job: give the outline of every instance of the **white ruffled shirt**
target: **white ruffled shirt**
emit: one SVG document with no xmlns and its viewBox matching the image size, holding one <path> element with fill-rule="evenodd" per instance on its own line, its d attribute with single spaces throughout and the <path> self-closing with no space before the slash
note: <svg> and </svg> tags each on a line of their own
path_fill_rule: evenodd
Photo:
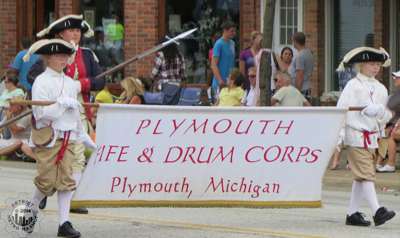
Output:
<svg viewBox="0 0 400 238">
<path fill-rule="evenodd" d="M 47 106 L 33 106 L 32 108 L 34 116 L 36 120 L 36 128 L 42 128 L 51 125 L 56 135 L 54 139 L 47 147 L 53 147 L 57 138 L 63 138 L 65 131 L 71 131 L 70 140 L 75 141 L 82 131 L 82 127 L 79 109 L 67 109 L 58 103 Z M 76 99 L 80 91 L 79 81 L 75 81 L 63 73 L 59 73 L 47 67 L 46 70 L 36 78 L 32 88 L 32 100 L 57 101 L 57 98 L 62 97 L 68 97 Z"/>
<path fill-rule="evenodd" d="M 360 73 L 348 82 L 341 95 L 337 103 L 337 107 L 348 109 L 350 107 L 364 107 L 372 103 L 384 105 L 386 109 L 383 115 L 375 118 L 364 115 L 359 111 L 348 111 L 345 124 L 340 133 L 340 137 L 346 145 L 354 147 L 364 147 L 365 139 L 364 141 L 363 131 L 375 132 L 370 135 L 370 143 L 367 148 L 375 149 L 378 148 L 378 138 L 384 135 L 384 129 L 387 122 L 391 119 L 392 115 L 391 111 L 386 108 L 388 97 L 388 92 L 384 85 L 374 78 L 370 78 Z"/>
</svg>

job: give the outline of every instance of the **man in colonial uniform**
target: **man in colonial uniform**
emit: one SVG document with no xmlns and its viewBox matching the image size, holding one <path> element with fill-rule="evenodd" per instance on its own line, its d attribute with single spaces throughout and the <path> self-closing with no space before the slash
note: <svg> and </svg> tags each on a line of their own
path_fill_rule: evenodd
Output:
<svg viewBox="0 0 400 238">
<path fill-rule="evenodd" d="M 80 117 L 80 103 L 77 96 L 81 89 L 81 85 L 76 81 L 65 75 L 63 71 L 75 50 L 73 45 L 61 39 L 53 39 L 51 40 L 41 40 L 32 45 L 28 52 L 24 57 L 24 60 L 29 60 L 29 57 L 34 53 L 41 55 L 47 66 L 44 72 L 37 77 L 32 88 L 32 100 L 54 101 L 54 103 L 48 106 L 33 106 L 33 118 L 32 122 L 33 126 L 30 142 L 34 147 L 33 151 L 37 159 L 37 175 L 33 181 L 36 187 L 32 201 L 36 208 L 45 196 L 52 196 L 56 191 L 58 196 L 59 218 L 58 237 L 80 237 L 80 233 L 74 229 L 69 219 L 70 204 L 72 196 L 77 184 L 73 177 L 72 165 L 75 158 L 74 154 L 76 143 L 79 141 L 92 148 L 97 147 L 94 143 L 83 129 Z"/>
<path fill-rule="evenodd" d="M 348 146 L 348 158 L 352 173 L 354 178 L 352 188 L 351 197 L 346 219 L 346 225 L 367 226 L 371 224 L 359 210 L 361 199 L 365 198 L 372 211 L 375 226 L 381 225 L 395 216 L 395 212 L 379 205 L 375 188 L 375 166 L 374 162 L 378 145 L 378 139 L 383 136 L 385 125 L 392 118 L 392 113 L 385 106 L 388 99 L 388 93 L 386 87 L 375 78 L 382 66 L 390 66 L 390 61 L 389 56 L 384 49 L 377 49 L 369 47 L 359 47 L 346 54 L 339 68 L 342 69 L 346 66 L 353 66 L 359 73 L 347 83 L 339 99 L 337 106 L 342 108 L 357 107 L 364 107 L 363 111 L 348 111 L 345 125 L 341 132 L 341 138 L 344 138 L 344 144 Z"/>
<path fill-rule="evenodd" d="M 76 47 L 76 53 L 73 61 L 67 65 L 65 74 L 80 83 L 81 87 L 81 91 L 78 96 L 80 102 L 89 102 L 90 98 L 90 92 L 104 89 L 105 81 L 104 79 L 95 79 L 95 76 L 101 73 L 101 68 L 99 65 L 97 57 L 90 49 L 81 47 L 79 46 L 82 34 L 86 37 L 91 37 L 93 32 L 87 22 L 83 20 L 82 15 L 67 15 L 57 20 L 41 31 L 37 33 L 37 37 L 50 38 L 60 38 L 75 45 Z M 85 166 L 86 159 L 84 154 L 85 148 L 82 144 L 78 144 L 75 148 L 75 154 L 77 155 L 73 163 L 73 167 L 74 177 L 78 184 Z M 85 113 L 82 113 L 81 117 L 84 129 L 88 132 L 91 127 L 91 122 L 93 118 L 92 112 L 89 108 L 85 108 Z M 86 214 L 88 212 L 86 208 L 71 209 L 72 212 L 82 213 Z M 45 199 L 40 207 L 43 208 L 46 200 Z M 32 71 L 41 71 L 36 68 Z"/>
</svg>

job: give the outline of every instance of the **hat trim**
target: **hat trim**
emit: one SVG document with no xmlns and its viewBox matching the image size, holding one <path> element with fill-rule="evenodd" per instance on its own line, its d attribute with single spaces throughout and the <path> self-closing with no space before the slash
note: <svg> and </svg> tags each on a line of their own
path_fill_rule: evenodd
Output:
<svg viewBox="0 0 400 238">
<path fill-rule="evenodd" d="M 72 19 L 83 20 L 83 15 L 67 15 L 58 19 L 52 23 L 46 28 L 36 34 L 37 37 L 44 37 L 49 34 L 52 28 L 56 25 L 68 19 Z M 67 20 L 64 24 L 66 28 Z"/>
</svg>

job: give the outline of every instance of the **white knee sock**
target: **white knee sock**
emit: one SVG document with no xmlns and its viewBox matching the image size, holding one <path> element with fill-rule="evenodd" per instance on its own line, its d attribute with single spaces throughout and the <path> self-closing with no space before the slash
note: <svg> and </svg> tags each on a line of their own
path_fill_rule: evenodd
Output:
<svg viewBox="0 0 400 238">
<path fill-rule="evenodd" d="M 59 216 L 59 222 L 61 226 L 64 222 L 69 221 L 69 216 L 70 204 L 73 193 L 72 191 L 58 191 L 58 198 Z"/>
<path fill-rule="evenodd" d="M 352 191 L 349 205 L 347 214 L 350 215 L 351 215 L 358 211 L 362 197 L 363 193 L 362 186 L 361 182 L 354 180 L 352 186 Z"/>
<path fill-rule="evenodd" d="M 46 197 L 46 195 L 41 192 L 37 187 L 35 187 L 34 194 L 32 200 L 32 201 L 34 205 L 36 210 L 38 210 L 39 204 L 42 199 Z"/>
<path fill-rule="evenodd" d="M 363 192 L 364 196 L 372 210 L 374 216 L 376 212 L 379 208 L 380 207 L 378 202 L 377 195 L 375 190 L 375 186 L 374 182 L 370 181 L 363 181 L 362 184 Z"/>
<path fill-rule="evenodd" d="M 75 179 L 76 187 L 78 187 L 82 174 L 81 172 L 75 172 L 74 171 L 73 176 L 74 181 Z"/>
</svg>

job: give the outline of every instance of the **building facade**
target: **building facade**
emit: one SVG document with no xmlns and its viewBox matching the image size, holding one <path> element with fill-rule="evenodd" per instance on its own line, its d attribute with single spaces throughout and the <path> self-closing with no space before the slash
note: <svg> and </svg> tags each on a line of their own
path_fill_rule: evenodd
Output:
<svg viewBox="0 0 400 238">
<path fill-rule="evenodd" d="M 107 33 L 107 26 L 115 14 L 119 17 L 124 28 L 122 53 L 124 58 L 128 59 L 154 46 L 167 35 L 174 35 L 184 30 L 200 26 L 199 32 L 194 36 L 184 41 L 181 48 L 188 60 L 191 75 L 195 82 L 203 82 L 208 70 L 207 60 L 208 51 L 213 39 L 214 31 L 221 22 L 228 19 L 238 24 L 237 51 L 249 46 L 250 34 L 253 30 L 261 30 L 263 22 L 264 6 L 266 0 L 190 0 L 186 1 L 170 0 L 37 0 L 30 1 L 19 0 L 3 0 L 0 9 L 0 68 L 7 66 L 20 49 L 19 41 L 26 36 L 34 40 L 34 34 L 55 19 L 66 14 L 83 14 L 85 18 L 95 29 L 102 30 Z M 338 90 L 338 82 L 335 70 L 341 58 L 351 48 L 368 44 L 387 49 L 392 56 L 392 70 L 399 69 L 400 60 L 399 33 L 400 25 L 399 21 L 400 5 L 397 0 L 276 0 L 274 27 L 274 50 L 279 51 L 284 45 L 291 45 L 291 35 L 298 30 L 307 34 L 307 46 L 314 52 L 315 64 L 312 80 L 312 95 L 317 97 L 328 91 Z M 149 77 L 154 58 L 150 56 L 126 67 L 124 73 L 130 75 Z M 382 74 L 383 82 L 390 88 L 389 69 Z M 15 18 L 9 17 L 11 13 L 15 13 Z"/>
</svg>

